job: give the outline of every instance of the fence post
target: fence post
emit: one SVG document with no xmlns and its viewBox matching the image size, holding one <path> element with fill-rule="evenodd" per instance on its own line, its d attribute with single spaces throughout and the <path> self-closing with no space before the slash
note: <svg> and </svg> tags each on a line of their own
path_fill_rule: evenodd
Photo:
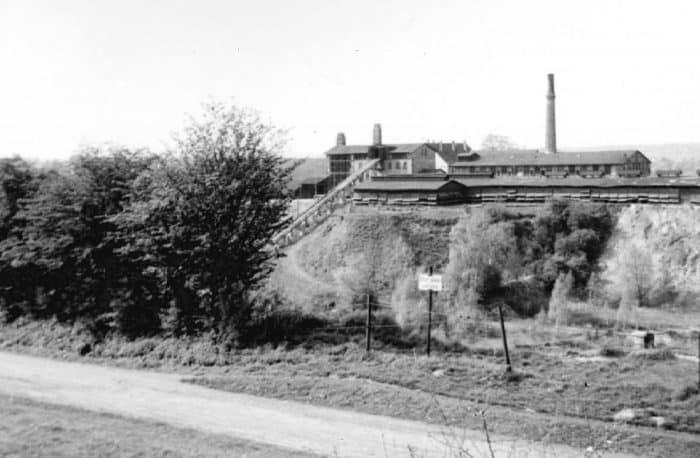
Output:
<svg viewBox="0 0 700 458">
<path fill-rule="evenodd" d="M 700 391 L 700 329 L 697 334 L 698 336 L 698 388 Z"/>
<path fill-rule="evenodd" d="M 505 354 L 507 365 L 506 371 L 510 373 L 512 369 L 511 364 L 507 342 L 506 332 L 504 324 L 504 321 L 501 303 L 502 302 L 498 302 L 498 308 L 500 320 L 500 323 L 502 334 L 503 343 Z"/>
<path fill-rule="evenodd" d="M 431 348 L 431 332 L 432 310 L 432 296 L 433 292 L 432 289 L 429 292 L 428 316 L 427 338 L 426 351 L 428 356 L 430 356 Z M 429 275 L 432 276 L 433 270 L 432 265 L 429 269 Z"/>
<path fill-rule="evenodd" d="M 371 334 L 372 318 L 372 314 L 371 295 L 368 293 L 366 298 L 367 306 L 366 330 L 366 352 L 368 353 L 370 352 Z"/>
</svg>

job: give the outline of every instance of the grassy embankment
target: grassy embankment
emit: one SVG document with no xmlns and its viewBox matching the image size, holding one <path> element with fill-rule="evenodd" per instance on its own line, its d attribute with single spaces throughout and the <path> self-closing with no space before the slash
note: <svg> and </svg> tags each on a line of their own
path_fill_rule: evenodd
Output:
<svg viewBox="0 0 700 458">
<path fill-rule="evenodd" d="M 207 434 L 192 430 L 109 415 L 0 395 L 0 456 L 7 457 L 49 456 L 74 458 L 104 456 L 190 457 L 242 456 L 260 458 L 285 456 L 296 457 L 306 457 L 311 455 L 220 435 Z"/>
</svg>

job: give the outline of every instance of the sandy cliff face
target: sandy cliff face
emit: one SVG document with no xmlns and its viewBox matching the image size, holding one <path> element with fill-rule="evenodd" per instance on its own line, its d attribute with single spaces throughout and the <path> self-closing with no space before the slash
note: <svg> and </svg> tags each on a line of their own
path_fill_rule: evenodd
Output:
<svg viewBox="0 0 700 458">
<path fill-rule="evenodd" d="M 624 281 L 620 273 L 622 268 L 634 260 L 624 259 L 631 245 L 635 246 L 638 258 L 645 258 L 651 268 L 650 277 L 656 303 L 651 305 L 671 305 L 682 304 L 700 307 L 695 301 L 700 295 L 700 207 L 678 206 L 667 207 L 634 205 L 621 210 L 615 232 L 608 246 L 606 254 L 603 258 L 603 278 L 612 282 L 614 287 Z"/>
</svg>

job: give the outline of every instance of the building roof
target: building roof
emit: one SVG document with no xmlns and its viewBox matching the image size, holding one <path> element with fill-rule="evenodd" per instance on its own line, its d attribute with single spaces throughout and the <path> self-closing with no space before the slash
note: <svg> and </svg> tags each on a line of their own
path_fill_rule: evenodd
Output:
<svg viewBox="0 0 700 458">
<path fill-rule="evenodd" d="M 288 184 L 288 189 L 295 190 L 306 180 L 324 176 L 328 174 L 328 159 L 324 157 L 325 158 L 315 158 L 289 159 L 285 161 L 285 165 L 290 165 L 297 164 L 296 168 L 292 171 L 290 180 Z"/>
<path fill-rule="evenodd" d="M 681 177 L 677 178 L 661 177 L 617 178 L 583 178 L 579 177 L 559 178 L 517 177 L 476 178 L 462 178 L 457 175 L 450 175 L 451 179 L 460 183 L 469 188 L 480 187 L 595 187 L 602 188 L 631 186 L 638 187 L 700 187 L 700 177 Z"/>
<path fill-rule="evenodd" d="M 598 151 L 584 152 L 561 152 L 545 154 L 537 150 L 511 150 L 509 151 L 483 151 L 477 152 L 478 158 L 469 161 L 455 162 L 452 166 L 523 166 L 527 165 L 540 166 L 585 165 L 611 165 L 624 163 L 628 157 L 638 153 L 648 160 L 642 153 L 637 150 Z"/>
<path fill-rule="evenodd" d="M 471 151 L 467 145 L 467 149 L 465 149 L 465 143 L 458 143 L 426 143 L 429 147 L 437 152 L 447 164 L 451 164 L 457 161 L 458 155 L 462 155 Z"/>
<path fill-rule="evenodd" d="M 448 179 L 448 175 L 441 171 L 435 173 L 431 172 L 427 173 L 423 172 L 415 174 L 406 175 L 402 174 L 398 175 L 383 175 L 373 176 L 372 179 L 374 181 L 416 181 L 420 180 L 437 181 L 445 181 Z"/>
<path fill-rule="evenodd" d="M 437 191 L 448 184 L 457 181 L 451 180 L 447 181 L 441 180 L 407 180 L 403 181 L 393 180 L 387 180 L 375 181 L 366 181 L 357 185 L 355 191 L 364 192 L 362 191 L 369 192 L 375 191 L 382 192 L 393 192 L 402 191 L 406 192 L 411 191 Z"/>
<path fill-rule="evenodd" d="M 314 177 L 309 177 L 302 180 L 300 184 L 303 185 L 315 185 L 319 184 L 325 180 L 329 178 L 329 174 L 324 176 Z"/>
<path fill-rule="evenodd" d="M 357 154 L 367 154 L 373 145 L 336 145 L 325 153 L 326 156 Z M 407 144 L 385 144 L 380 145 L 387 148 L 390 152 L 401 153 L 411 153 L 424 144 L 422 143 L 409 143 Z"/>
<path fill-rule="evenodd" d="M 388 148 L 390 153 L 412 153 L 423 146 L 427 146 L 441 156 L 444 161 L 450 164 L 456 161 L 458 154 L 465 154 L 464 143 L 454 144 L 454 150 L 452 143 L 404 143 L 402 144 L 384 144 L 380 146 Z M 337 145 L 325 152 L 325 156 L 360 154 L 367 154 L 373 145 Z"/>
</svg>

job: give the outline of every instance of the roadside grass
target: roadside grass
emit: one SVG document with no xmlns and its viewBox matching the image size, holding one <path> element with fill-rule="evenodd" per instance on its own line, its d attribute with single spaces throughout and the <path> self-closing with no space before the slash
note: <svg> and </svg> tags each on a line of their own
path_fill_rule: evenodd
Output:
<svg viewBox="0 0 700 458">
<path fill-rule="evenodd" d="M 210 339 L 110 339 L 104 342 L 90 342 L 89 358 L 95 362 L 141 368 L 159 368 L 189 374 L 187 381 L 215 388 L 417 420 L 480 429 L 480 419 L 463 414 L 488 408 L 490 431 L 525 438 L 589 447 L 592 438 L 612 437 L 614 450 L 665 456 L 700 456 L 700 394 L 691 385 L 697 381 L 697 363 L 673 357 L 672 350 L 688 351 L 693 341 L 680 332 L 667 347 L 644 351 L 632 348 L 626 336 L 611 329 L 596 329 L 585 327 L 555 327 L 533 320 L 510 320 L 507 325 L 515 375 L 506 376 L 502 345 L 496 322 L 482 322 L 473 326 L 474 337 L 459 343 L 435 344 L 432 357 L 425 357 L 421 336 L 409 336 L 397 344 L 394 333 L 374 341 L 371 354 L 364 353 L 364 331 L 312 331 L 282 343 L 228 351 L 212 344 Z M 86 336 L 78 326 L 69 327 L 53 322 L 33 322 L 0 327 L 0 346 L 25 352 L 76 359 Z M 626 424 L 613 423 L 613 415 L 624 409 L 634 409 L 635 417 Z"/>
<path fill-rule="evenodd" d="M 263 458 L 284 456 L 295 457 L 305 457 L 313 455 L 221 435 L 209 434 L 189 429 L 177 428 L 166 425 L 38 402 L 25 399 L 0 395 L 0 456 L 9 457 L 48 456 L 77 458 L 103 456 L 194 457 L 217 457 L 240 456 Z"/>
</svg>

